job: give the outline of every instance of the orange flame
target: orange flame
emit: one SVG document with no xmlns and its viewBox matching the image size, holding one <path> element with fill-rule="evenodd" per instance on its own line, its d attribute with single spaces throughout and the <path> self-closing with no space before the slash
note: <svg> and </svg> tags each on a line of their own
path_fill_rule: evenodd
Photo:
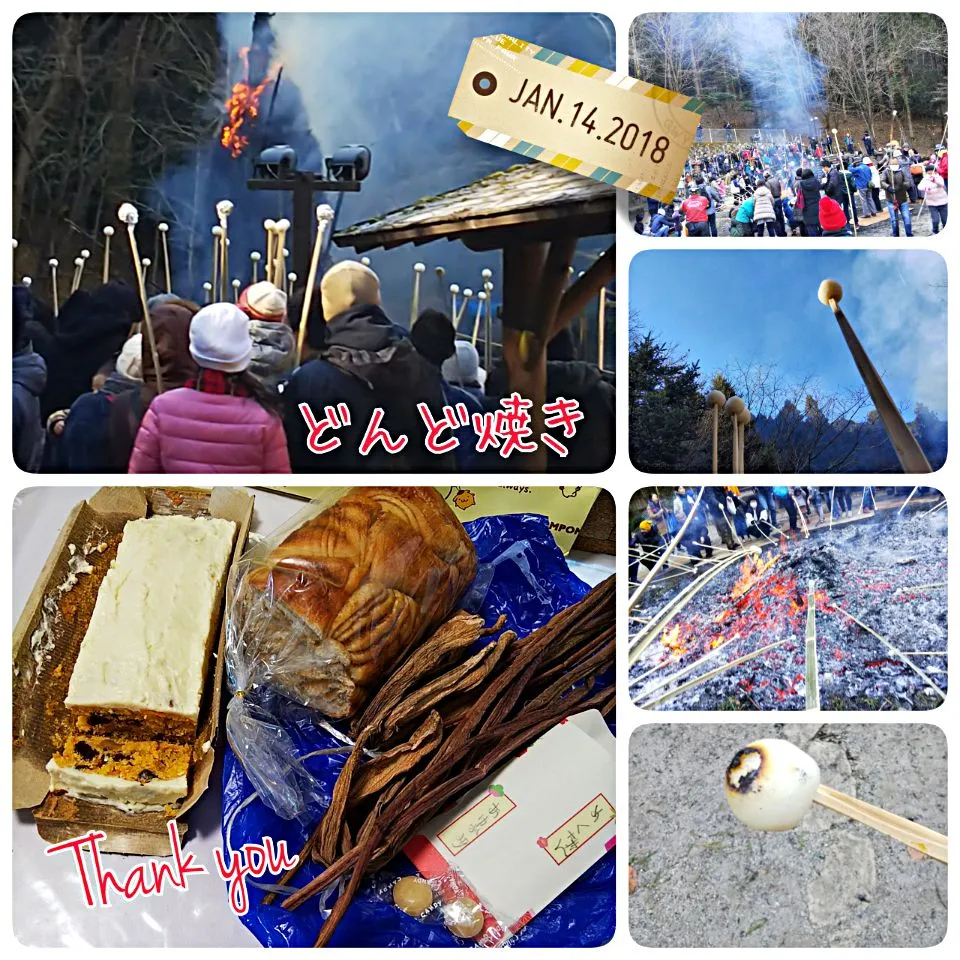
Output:
<svg viewBox="0 0 960 960">
<path fill-rule="evenodd" d="M 224 105 L 227 111 L 228 119 L 222 129 L 220 140 L 222 147 L 230 150 L 232 157 L 239 157 L 249 144 L 249 139 L 242 130 L 244 124 L 254 120 L 260 115 L 260 99 L 266 89 L 276 78 L 279 72 L 280 64 L 272 64 L 266 77 L 256 86 L 250 86 L 249 75 L 248 48 L 242 48 L 238 55 L 244 66 L 243 79 L 232 86 L 231 94 Z"/>
<path fill-rule="evenodd" d="M 776 556 L 771 553 L 767 558 L 759 557 L 749 557 L 742 562 L 741 569 L 741 576 L 735 584 L 731 592 L 731 598 L 737 599 L 743 596 L 775 562 Z"/>
</svg>

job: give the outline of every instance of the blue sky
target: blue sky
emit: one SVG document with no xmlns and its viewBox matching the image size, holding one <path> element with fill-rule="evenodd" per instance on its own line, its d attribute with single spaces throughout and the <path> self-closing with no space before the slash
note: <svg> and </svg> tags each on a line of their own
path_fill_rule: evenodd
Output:
<svg viewBox="0 0 960 960">
<path fill-rule="evenodd" d="M 830 309 L 819 302 L 817 292 L 820 282 L 827 277 L 840 281 L 844 290 L 842 307 L 899 407 L 911 413 L 917 400 L 945 416 L 947 408 L 947 296 L 945 263 L 938 254 L 926 251 L 844 251 L 840 250 L 754 251 L 650 251 L 635 256 L 630 267 L 630 341 L 648 329 L 699 362 L 707 380 L 717 371 L 753 364 L 774 365 L 788 381 L 796 382 L 814 375 L 821 389 L 832 394 L 861 386 L 861 380 Z"/>
</svg>

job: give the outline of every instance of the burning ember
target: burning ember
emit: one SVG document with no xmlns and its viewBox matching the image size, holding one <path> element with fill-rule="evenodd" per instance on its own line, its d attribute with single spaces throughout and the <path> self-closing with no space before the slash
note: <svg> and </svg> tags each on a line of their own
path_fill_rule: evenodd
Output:
<svg viewBox="0 0 960 960">
<path fill-rule="evenodd" d="M 243 79 L 233 84 L 230 97 L 224 104 L 227 114 L 227 121 L 222 129 L 220 140 L 222 146 L 230 151 L 233 157 L 239 157 L 249 144 L 249 137 L 246 132 L 259 115 L 261 97 L 270 84 L 275 81 L 281 68 L 280 63 L 272 64 L 265 77 L 254 85 L 251 81 L 249 63 L 249 48 L 242 48 L 238 55 L 243 64 Z"/>
<path fill-rule="evenodd" d="M 946 517 L 919 513 L 861 522 L 786 545 L 778 552 L 751 555 L 705 584 L 658 630 L 641 660 L 632 668 L 633 696 L 640 705 L 662 709 L 804 709 L 806 705 L 806 641 L 810 587 L 812 583 L 821 709 L 930 708 L 941 702 L 937 690 L 946 693 Z M 642 615 L 653 617 L 685 588 L 673 578 L 659 597 L 651 597 Z M 726 671 L 718 668 L 770 646 L 768 650 Z"/>
</svg>

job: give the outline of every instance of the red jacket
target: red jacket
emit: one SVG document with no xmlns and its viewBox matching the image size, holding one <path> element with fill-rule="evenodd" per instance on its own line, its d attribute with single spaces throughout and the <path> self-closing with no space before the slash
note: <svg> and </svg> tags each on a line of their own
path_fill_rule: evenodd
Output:
<svg viewBox="0 0 960 960">
<path fill-rule="evenodd" d="M 191 388 L 178 388 L 156 396 L 152 401 L 139 428 L 129 466 L 129 473 L 291 473 L 285 433 L 280 418 L 272 414 L 251 398 L 200 392 Z"/>
<path fill-rule="evenodd" d="M 948 153 L 944 152 L 942 157 L 939 158 L 937 169 L 937 173 L 946 180 L 948 177 Z"/>
<path fill-rule="evenodd" d="M 681 205 L 681 211 L 688 222 L 693 223 L 707 222 L 708 218 L 707 212 L 709 208 L 709 200 L 704 196 L 698 194 L 687 198 Z"/>
</svg>

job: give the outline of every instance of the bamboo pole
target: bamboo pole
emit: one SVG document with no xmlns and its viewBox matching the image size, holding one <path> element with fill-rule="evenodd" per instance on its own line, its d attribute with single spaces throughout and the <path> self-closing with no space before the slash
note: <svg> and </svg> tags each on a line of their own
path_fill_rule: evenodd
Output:
<svg viewBox="0 0 960 960">
<path fill-rule="evenodd" d="M 628 610 L 632 610 L 637 604 L 640 598 L 670 554 L 682 538 L 694 515 L 702 498 L 704 489 L 702 486 L 694 504 L 680 529 L 670 544 L 656 563 L 654 567 L 650 569 L 638 588 L 628 603 Z"/>
<path fill-rule="evenodd" d="M 319 263 L 320 253 L 322 249 L 324 235 L 327 228 L 334 218 L 334 212 L 332 207 L 326 204 L 321 204 L 316 207 L 317 229 L 303 301 L 297 339 L 297 348 L 296 361 L 298 366 L 301 362 L 306 335 L 310 309 Z"/>
<path fill-rule="evenodd" d="M 144 326 L 153 361 L 158 393 L 162 393 L 164 388 L 158 351 L 147 300 L 143 274 L 135 234 L 135 228 L 138 221 L 138 212 L 132 203 L 123 203 L 118 210 L 118 219 L 126 224 L 128 237 L 144 319 Z"/>
<path fill-rule="evenodd" d="M 628 662 L 630 666 L 637 662 L 650 643 L 695 595 L 712 580 L 746 555 L 748 551 L 744 551 L 743 556 L 733 555 L 712 569 L 705 572 L 668 603 L 663 610 L 654 615 L 650 622 L 632 639 Z"/>
<path fill-rule="evenodd" d="M 834 314 L 848 347 L 883 423 L 903 469 L 907 473 L 931 473 L 932 468 L 925 454 L 903 419 L 882 379 L 859 340 L 839 304 L 843 294 L 842 286 L 836 281 L 828 279 L 822 282 L 818 291 L 818 297 L 823 304 L 828 305 Z"/>
<path fill-rule="evenodd" d="M 806 630 L 805 669 L 805 688 L 806 710 L 820 710 L 819 674 L 815 603 L 815 582 L 810 580 L 808 592 L 808 605 Z"/>
<path fill-rule="evenodd" d="M 167 294 L 172 293 L 172 287 L 171 270 L 167 235 L 169 230 L 169 225 L 162 221 L 158 226 L 158 231 L 160 235 L 164 267 L 165 285 Z"/>
<path fill-rule="evenodd" d="M 486 292 L 481 290 L 477 294 L 477 307 L 475 317 L 471 342 L 475 349 L 478 340 L 481 322 L 483 316 L 486 297 Z"/>
<path fill-rule="evenodd" d="M 216 212 L 221 230 L 220 247 L 220 300 L 226 302 L 228 296 L 229 258 L 228 247 L 229 249 L 228 219 L 233 210 L 234 206 L 230 200 L 221 200 L 216 205 Z"/>
<path fill-rule="evenodd" d="M 426 265 L 422 262 L 418 262 L 413 265 L 414 276 L 414 280 L 410 311 L 409 329 L 412 329 L 419 315 L 419 303 L 421 278 L 426 269 Z"/>
<path fill-rule="evenodd" d="M 687 675 L 703 664 L 724 652 L 727 647 L 736 640 L 730 639 L 698 658 L 692 663 L 678 670 L 639 693 L 633 700 L 637 701 L 643 698 L 647 698 L 654 692 Z M 668 666 L 672 661 L 667 659 L 629 683 L 631 688 L 639 684 L 644 680 Z"/>
<path fill-rule="evenodd" d="M 728 663 L 690 681 L 654 700 L 645 702 L 637 705 L 642 709 L 651 709 L 662 704 L 695 687 L 731 669 L 772 650 L 787 642 L 791 638 L 787 637 L 758 649 L 753 652 Z"/>
<path fill-rule="evenodd" d="M 853 615 L 839 606 L 834 606 L 836 611 L 854 621 L 857 625 L 880 641 L 885 647 L 909 666 L 935 691 L 942 701 L 946 700 L 945 696 L 938 686 L 900 650 L 875 631 Z"/>
<path fill-rule="evenodd" d="M 604 367 L 605 343 L 605 324 L 606 302 L 606 286 L 602 286 L 599 293 L 598 310 L 598 367 L 602 373 Z"/>
<path fill-rule="evenodd" d="M 104 256 L 102 270 L 102 283 L 105 284 L 109 281 L 111 239 L 114 235 L 115 229 L 112 225 L 107 225 L 103 227 L 104 243 Z"/>
<path fill-rule="evenodd" d="M 222 228 L 218 225 L 211 228 L 212 240 L 212 256 L 211 287 L 213 299 L 217 299 L 219 294 L 218 280 L 221 256 L 219 243 L 222 233 Z"/>
<path fill-rule="evenodd" d="M 855 202 L 851 194 L 849 183 L 849 179 L 844 168 L 842 152 L 840 150 L 840 144 L 838 136 L 838 132 L 836 128 L 832 128 L 832 130 L 838 151 L 837 157 L 840 168 L 840 173 L 844 182 L 849 203 L 851 207 L 853 230 L 853 236 L 857 238 L 858 232 Z"/>
<path fill-rule="evenodd" d="M 59 265 L 59 261 L 55 258 L 50 258 L 49 263 L 51 274 L 52 309 L 55 318 L 59 316 L 59 300 L 57 274 L 57 269 Z"/>
<path fill-rule="evenodd" d="M 897 515 L 899 516 L 919 489 L 919 487 L 915 486 L 899 509 L 898 508 Z"/>
</svg>

